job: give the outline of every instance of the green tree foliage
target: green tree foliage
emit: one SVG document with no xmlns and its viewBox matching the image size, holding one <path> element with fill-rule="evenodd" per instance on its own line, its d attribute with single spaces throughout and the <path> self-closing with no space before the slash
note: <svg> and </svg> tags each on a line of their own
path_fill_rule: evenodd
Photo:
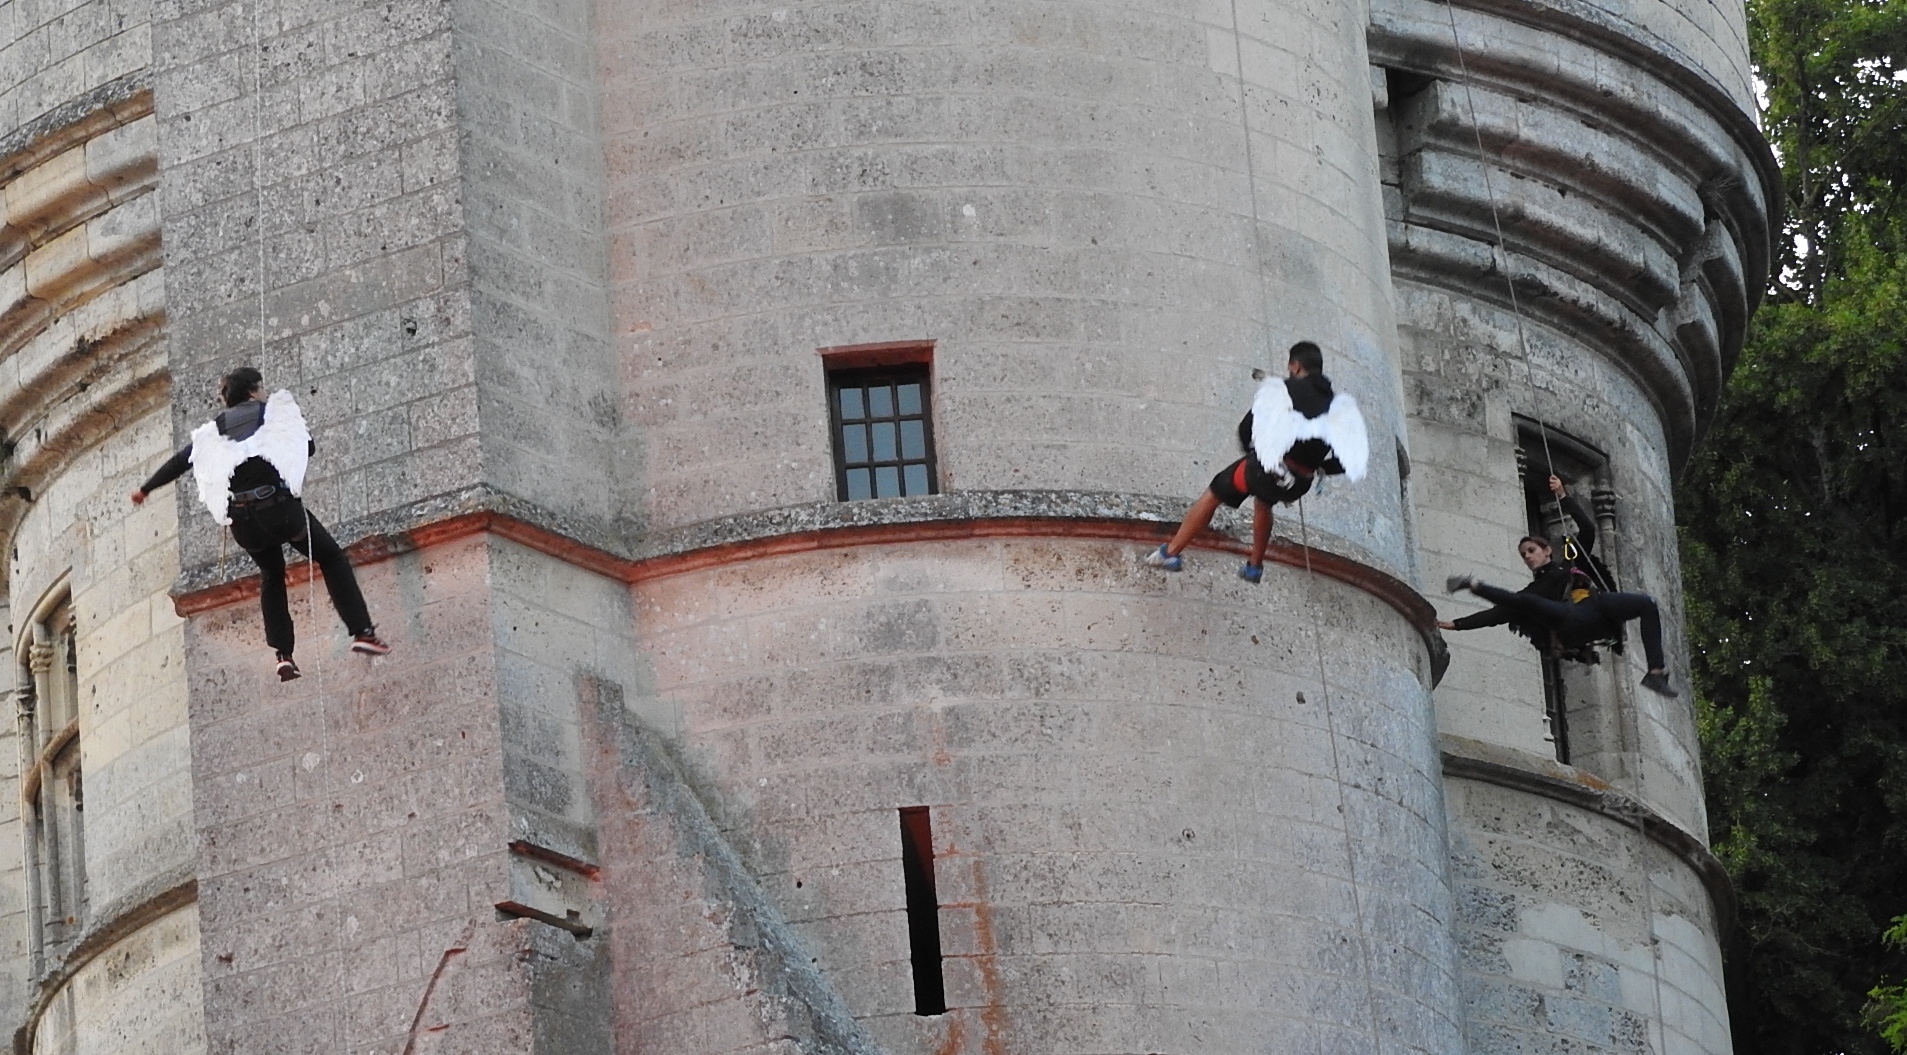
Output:
<svg viewBox="0 0 1907 1055">
<path fill-rule="evenodd" d="M 1887 1049 L 1866 1009 L 1870 991 L 1907 967 L 1907 957 L 1880 942 L 1889 920 L 1907 911 L 1907 132 L 1907 82 L 1895 77 L 1907 56 L 1907 0 L 1750 0 L 1751 44 L 1766 93 L 1765 126 L 1783 165 L 1788 200 L 1775 284 L 1759 312 L 1713 428 L 1686 473 L 1678 500 L 1698 708 L 1715 850 L 1733 875 L 1740 898 L 1740 933 L 1730 960 L 1731 1011 L 1738 1053 L 1877 1055 Z"/>
<path fill-rule="evenodd" d="M 1873 1002 L 1870 1008 L 1870 1018 L 1888 1044 L 1897 1052 L 1907 1052 L 1907 985 L 1876 986 L 1869 994 Z M 1895 926 L 1885 935 L 1886 942 L 1897 948 L 1907 948 L 1907 915 L 1894 919 Z"/>
</svg>

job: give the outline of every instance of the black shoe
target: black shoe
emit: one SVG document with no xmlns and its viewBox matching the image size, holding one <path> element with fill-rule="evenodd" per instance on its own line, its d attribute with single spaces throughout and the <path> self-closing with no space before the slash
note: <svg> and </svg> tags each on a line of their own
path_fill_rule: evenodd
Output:
<svg viewBox="0 0 1907 1055">
<path fill-rule="evenodd" d="M 276 663 L 276 672 L 281 682 L 287 682 L 298 678 L 302 675 L 297 665 L 290 655 L 280 653 Z"/>
<path fill-rule="evenodd" d="M 1478 581 L 1471 575 L 1454 575 L 1446 578 L 1446 592 L 1453 593 L 1466 590 L 1472 590 Z"/>
<path fill-rule="evenodd" d="M 376 636 L 374 631 L 367 631 L 355 636 L 350 649 L 354 652 L 374 656 L 381 656 L 389 654 L 392 650 L 390 645 L 384 642 Z"/>
<path fill-rule="evenodd" d="M 1641 681 L 1641 686 L 1663 697 L 1673 698 L 1678 695 L 1677 691 L 1670 686 L 1666 674 L 1662 672 L 1649 672 Z"/>
</svg>

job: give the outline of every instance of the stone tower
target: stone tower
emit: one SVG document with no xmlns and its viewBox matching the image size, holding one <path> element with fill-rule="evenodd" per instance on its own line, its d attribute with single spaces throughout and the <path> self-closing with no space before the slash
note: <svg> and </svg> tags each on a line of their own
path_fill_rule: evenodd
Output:
<svg viewBox="0 0 1907 1055">
<path fill-rule="evenodd" d="M 0 405 L 11 656 L 18 704 L 0 825 L 0 1002 L 19 1052 L 953 1052 L 1728 1052 L 1719 949 L 1730 893 L 1708 852 L 1689 704 L 1636 693 L 1634 657 L 1557 668 L 1499 630 L 1442 639 L 1427 586 L 1458 570 L 1515 583 L 1514 539 L 1553 526 L 1530 484 L 1553 469 L 1596 500 L 1603 555 L 1621 580 L 1679 612 L 1669 481 L 1710 413 L 1765 271 L 1773 166 L 1753 123 L 1740 7 L 1676 0 L 1562 5 L 1542 0 L 705 3 L 548 0 L 4 0 L 0 12 Z M 212 381 L 246 362 L 298 396 L 319 440 L 308 503 L 352 549 L 392 657 L 354 657 L 300 570 L 293 576 L 303 680 L 272 680 L 248 564 L 183 489 L 135 509 L 124 497 L 213 409 Z M 1237 541 L 1210 535 L 1175 576 L 1139 564 L 1229 453 L 1253 380 L 1309 338 L 1370 421 L 1373 471 L 1285 511 L 1262 586 L 1235 578 Z"/>
</svg>

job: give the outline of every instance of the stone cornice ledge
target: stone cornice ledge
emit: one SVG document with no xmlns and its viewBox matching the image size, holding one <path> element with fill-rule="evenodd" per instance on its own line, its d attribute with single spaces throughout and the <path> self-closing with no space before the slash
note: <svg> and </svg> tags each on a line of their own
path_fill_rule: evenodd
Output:
<svg viewBox="0 0 1907 1055">
<path fill-rule="evenodd" d="M 374 516 L 350 525 L 350 557 L 360 566 L 483 532 L 502 537 L 613 579 L 634 583 L 744 560 L 850 546 L 991 537 L 1047 537 L 1121 539 L 1150 544 L 1170 536 L 1184 510 L 1183 500 L 1159 496 L 1073 491 L 969 491 L 930 496 L 853 502 L 821 502 L 745 513 L 637 536 L 633 545 L 625 547 L 597 527 L 572 523 L 559 515 L 483 486 Z M 1287 535 L 1275 537 L 1266 559 L 1344 582 L 1385 602 L 1406 618 L 1423 638 L 1431 661 L 1430 685 L 1439 681 L 1450 659 L 1431 604 L 1408 584 L 1381 570 L 1375 556 L 1335 536 L 1312 529 L 1316 544 L 1308 549 Z M 173 589 L 176 610 L 185 617 L 257 596 L 257 575 L 231 578 L 215 562 L 185 569 Z M 1215 529 L 1194 540 L 1196 548 L 1246 554 L 1248 518 L 1222 510 Z"/>
<path fill-rule="evenodd" d="M 1473 780 L 1534 794 L 1597 813 L 1643 832 L 1654 842 L 1673 853 L 1697 876 L 1710 896 L 1717 915 L 1717 933 L 1723 936 L 1725 955 L 1729 936 L 1734 933 L 1737 905 L 1732 883 L 1722 864 L 1699 838 L 1644 804 L 1589 773 L 1564 764 L 1502 746 L 1446 734 L 1440 737 L 1442 766 L 1445 776 Z"/>
</svg>

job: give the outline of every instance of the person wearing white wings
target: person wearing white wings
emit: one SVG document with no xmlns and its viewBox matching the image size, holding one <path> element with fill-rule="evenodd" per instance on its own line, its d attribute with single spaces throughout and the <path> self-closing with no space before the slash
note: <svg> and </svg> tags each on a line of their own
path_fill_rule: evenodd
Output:
<svg viewBox="0 0 1907 1055">
<path fill-rule="evenodd" d="M 1354 397 L 1336 392 L 1323 372 L 1323 351 L 1313 342 L 1301 341 L 1289 348 L 1286 378 L 1267 378 L 1261 383 L 1251 407 L 1237 428 L 1244 455 L 1214 476 L 1207 490 L 1192 505 L 1172 539 L 1147 556 L 1146 563 L 1172 572 L 1183 568 L 1182 552 L 1209 523 L 1221 504 L 1237 509 L 1247 497 L 1255 499 L 1251 556 L 1237 574 L 1248 582 L 1261 582 L 1264 556 L 1272 533 L 1274 504 L 1295 502 L 1312 489 L 1316 477 L 1342 475 L 1354 481 L 1364 477 L 1369 457 L 1368 432 Z"/>
<path fill-rule="evenodd" d="M 149 494 L 192 469 L 201 499 L 219 524 L 229 525 L 234 539 L 254 559 L 260 571 L 260 598 L 267 643 L 276 651 L 276 674 L 285 682 L 301 676 L 293 655 L 295 636 L 288 603 L 283 546 L 287 543 L 319 564 L 335 610 L 353 636 L 352 651 L 377 657 L 391 650 L 377 635 L 349 560 L 322 523 L 305 509 L 301 497 L 308 461 L 314 446 L 300 410 L 290 393 L 282 389 L 265 399 L 262 375 L 254 368 L 244 366 L 222 377 L 218 391 L 226 409 L 193 432 L 191 442 L 177 452 L 131 495 L 133 504 L 143 504 Z"/>
</svg>

